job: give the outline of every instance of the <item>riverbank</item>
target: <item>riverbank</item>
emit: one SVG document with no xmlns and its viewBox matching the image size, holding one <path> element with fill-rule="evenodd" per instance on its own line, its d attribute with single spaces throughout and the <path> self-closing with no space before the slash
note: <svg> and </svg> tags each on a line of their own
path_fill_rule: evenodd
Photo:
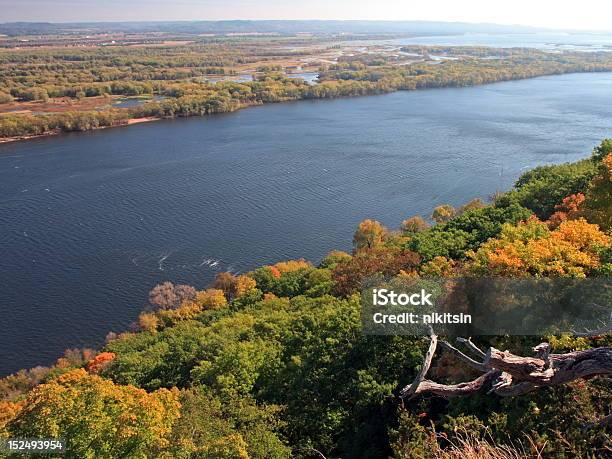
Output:
<svg viewBox="0 0 612 459">
<path fill-rule="evenodd" d="M 9 143 L 34 139 L 54 136 L 67 133 L 58 129 L 56 130 L 40 134 L 29 135 L 0 138 L 0 144 Z M 143 118 L 138 118 L 128 119 L 126 123 L 116 125 L 112 126 L 103 126 L 95 128 L 89 129 L 86 131 L 100 130 L 124 126 L 129 126 L 137 124 L 152 122 L 162 120 L 158 117 L 145 117 Z"/>
<path fill-rule="evenodd" d="M 147 106 L 139 108 L 135 118 L 124 118 L 121 122 L 105 126 L 96 126 L 79 129 L 66 130 L 58 128 L 39 134 L 33 134 L 4 137 L 0 137 L 0 144 L 16 142 L 54 136 L 71 132 L 82 132 L 120 127 L 168 119 L 197 116 L 208 116 L 217 114 L 234 112 L 241 109 L 264 104 L 288 102 L 312 99 L 332 99 L 346 97 L 359 97 L 386 94 L 386 93 L 400 91 L 412 91 L 422 89 L 431 89 L 427 87 L 419 88 L 401 88 L 383 89 L 376 87 L 357 94 L 335 95 L 328 95 L 325 93 L 318 97 L 312 97 L 312 93 L 305 97 L 291 98 L 287 98 L 281 101 L 255 102 L 241 102 L 224 110 L 216 111 L 212 113 L 200 113 L 184 114 L 184 113 L 161 116 L 141 116 L 142 112 L 149 113 L 147 112 L 162 103 L 155 102 L 150 103 L 151 107 Z M 551 76 L 551 74 L 539 74 L 523 78 L 511 78 L 507 80 L 485 81 L 478 84 L 471 84 L 465 86 L 478 86 L 502 82 L 536 78 L 544 76 Z M 136 109 L 125 109 L 124 116 L 130 116 L 130 112 Z M 445 86 L 438 86 L 432 89 L 437 89 L 456 86 L 452 84 Z M 168 99 L 166 104 L 171 104 L 175 101 Z M 572 73 L 594 73 L 592 72 L 569 72 Z M 123 111 L 120 109 L 116 109 L 112 112 Z M 85 115 L 92 112 L 84 112 Z M 0 126 L 2 121 L 0 117 Z"/>
<path fill-rule="evenodd" d="M 126 82 L 120 87 L 116 85 L 109 88 L 116 93 L 141 90 L 160 95 L 164 100 L 152 101 L 137 107 L 41 114 L 5 114 L 0 117 L 0 139 L 12 142 L 66 132 L 77 132 L 139 123 L 130 120 L 167 119 L 228 113 L 250 106 L 308 99 L 330 99 L 381 94 L 404 90 L 409 91 L 423 89 L 476 86 L 498 82 L 527 79 L 543 76 L 576 73 L 612 72 L 612 53 L 577 53 L 547 54 L 532 50 L 486 50 L 487 54 L 495 51 L 502 56 L 498 59 L 484 59 L 479 56 L 485 52 L 481 49 L 462 49 L 450 52 L 448 60 L 422 61 L 399 65 L 389 57 L 384 60 L 371 62 L 368 56 L 350 57 L 355 60 L 328 65 L 320 71 L 319 84 L 312 85 L 301 79 L 289 78 L 281 72 L 272 70 L 251 82 L 231 82 L 205 83 L 189 80 L 148 83 L 146 87 L 141 82 Z M 91 88 L 92 93 L 109 90 L 95 86 Z M 421 53 L 428 55 L 428 49 L 424 48 Z"/>
</svg>

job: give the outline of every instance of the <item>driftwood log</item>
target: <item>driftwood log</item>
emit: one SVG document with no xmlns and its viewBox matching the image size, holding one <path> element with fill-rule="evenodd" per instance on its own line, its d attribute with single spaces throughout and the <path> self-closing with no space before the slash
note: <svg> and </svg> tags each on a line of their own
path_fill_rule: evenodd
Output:
<svg viewBox="0 0 612 459">
<path fill-rule="evenodd" d="M 502 396 L 516 396 L 528 393 L 544 387 L 560 385 L 576 380 L 590 378 L 596 376 L 612 376 L 612 348 L 604 347 L 572 352 L 564 354 L 552 354 L 549 343 L 543 343 L 533 348 L 534 357 L 517 356 L 507 351 L 501 351 L 492 347 L 485 352 L 480 349 L 469 339 L 461 338 L 456 339 L 474 356 L 472 358 L 447 342 L 440 340 L 431 330 L 429 347 L 421 369 L 413 382 L 400 391 L 400 398 L 407 400 L 426 394 L 432 394 L 446 398 L 469 395 L 482 390 Z M 483 374 L 472 381 L 451 385 L 437 383 L 426 378 L 438 345 L 451 352 L 467 365 Z M 602 420 L 601 424 L 612 424 L 612 414 Z"/>
</svg>

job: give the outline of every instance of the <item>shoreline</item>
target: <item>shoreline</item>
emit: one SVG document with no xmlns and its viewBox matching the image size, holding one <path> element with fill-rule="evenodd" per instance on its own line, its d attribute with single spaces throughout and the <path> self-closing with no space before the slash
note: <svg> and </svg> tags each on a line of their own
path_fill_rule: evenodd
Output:
<svg viewBox="0 0 612 459">
<path fill-rule="evenodd" d="M 530 80 L 545 77 L 561 76 L 575 74 L 585 74 L 612 73 L 612 69 L 603 71 L 599 70 L 591 71 L 575 71 L 548 73 L 544 73 L 525 77 L 504 79 L 493 81 L 484 81 L 480 83 L 458 86 L 450 84 L 441 86 L 430 87 L 406 88 L 397 88 L 390 90 L 382 91 L 374 90 L 368 93 L 344 96 L 319 97 L 315 98 L 303 97 L 292 99 L 282 100 L 271 102 L 247 103 L 243 102 L 229 111 L 223 111 L 200 115 L 193 115 L 185 116 L 185 118 L 197 116 L 202 117 L 223 114 L 233 113 L 242 109 L 257 106 L 272 104 L 279 104 L 289 102 L 296 102 L 308 100 L 318 100 L 374 96 L 394 93 L 404 91 L 420 91 L 434 89 L 458 89 L 470 87 L 476 87 L 508 82 Z M 129 118 L 118 124 L 107 126 L 102 126 L 90 129 L 69 131 L 65 131 L 58 129 L 41 134 L 28 135 L 8 137 L 0 137 L 0 145 L 10 143 L 77 132 L 86 132 L 132 125 L 162 120 L 163 119 L 176 119 L 184 116 L 172 116 L 170 117 L 147 117 Z"/>
<path fill-rule="evenodd" d="M 0 144 L 4 144 L 47 137 L 50 137 L 70 133 L 66 131 L 55 130 L 46 133 L 40 134 L 29 135 L 9 137 L 0 138 Z M 124 123 L 111 126 L 103 126 L 91 129 L 80 131 L 71 131 L 74 132 L 88 132 L 108 129 L 125 126 L 131 126 L 131 125 L 157 121 L 163 119 L 159 117 L 144 117 L 142 118 L 135 118 L 129 119 Z"/>
</svg>

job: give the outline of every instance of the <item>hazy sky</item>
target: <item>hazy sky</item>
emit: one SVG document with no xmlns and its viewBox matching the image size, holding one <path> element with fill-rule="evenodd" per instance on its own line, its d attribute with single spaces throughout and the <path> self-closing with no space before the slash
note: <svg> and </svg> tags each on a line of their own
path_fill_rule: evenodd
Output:
<svg viewBox="0 0 612 459">
<path fill-rule="evenodd" d="M 528 25 L 557 28 L 594 29 L 611 30 L 612 0 L 514 0 L 510 1 L 490 0 L 175 0 L 171 1 L 155 0 L 0 0 L 0 22 L 17 21 L 89 21 L 144 20 L 287 19 L 341 19 L 418 20 L 485 22 Z"/>
</svg>

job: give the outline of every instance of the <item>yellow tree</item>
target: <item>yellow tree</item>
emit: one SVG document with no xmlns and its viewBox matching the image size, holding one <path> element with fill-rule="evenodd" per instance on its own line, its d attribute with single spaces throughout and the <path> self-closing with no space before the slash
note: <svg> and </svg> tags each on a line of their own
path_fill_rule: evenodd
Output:
<svg viewBox="0 0 612 459">
<path fill-rule="evenodd" d="M 196 297 L 196 303 L 200 305 L 204 310 L 211 309 L 219 309 L 225 307 L 227 304 L 227 300 L 223 291 L 223 290 L 211 288 L 203 291 L 197 292 Z"/>
<path fill-rule="evenodd" d="M 244 295 L 256 287 L 256 281 L 247 275 L 242 275 L 236 276 L 228 272 L 224 272 L 217 275 L 213 284 L 213 288 L 218 289 L 223 291 L 228 301 L 231 301 Z"/>
<path fill-rule="evenodd" d="M 454 261 L 441 256 L 436 256 L 431 260 L 423 265 L 420 270 L 420 274 L 425 277 L 451 277 L 454 273 L 456 265 Z"/>
<path fill-rule="evenodd" d="M 204 451 L 200 452 L 204 458 L 217 459 L 249 459 L 249 455 L 247 449 L 248 446 L 241 434 L 233 434 L 212 441 Z"/>
<path fill-rule="evenodd" d="M 408 218 L 401 223 L 401 230 L 405 233 L 417 233 L 422 231 L 428 228 L 429 224 L 420 216 L 416 216 Z"/>
<path fill-rule="evenodd" d="M 581 219 L 562 222 L 558 228 L 552 232 L 545 223 L 534 218 L 515 226 L 505 223 L 499 237 L 486 242 L 475 252 L 467 253 L 470 260 L 467 267 L 473 274 L 518 277 L 533 275 L 538 276 L 561 276 L 584 277 L 592 270 L 600 267 L 599 249 L 612 246 L 612 239 L 600 230 L 598 226 Z"/>
<path fill-rule="evenodd" d="M 435 208 L 432 214 L 432 218 L 435 222 L 440 223 L 444 223 L 450 220 L 454 216 L 456 215 L 456 211 L 453 206 L 446 204 Z"/>
<path fill-rule="evenodd" d="M 21 409 L 7 425 L 7 432 L 13 437 L 40 438 L 64 438 L 67 442 L 67 451 L 72 457 L 87 458 L 118 457 L 149 457 L 169 445 L 169 437 L 174 422 L 178 419 L 180 407 L 178 390 L 163 389 L 150 393 L 136 387 L 117 385 L 96 375 L 89 374 L 82 368 L 64 374 L 49 382 L 38 386 L 29 393 Z"/>
<path fill-rule="evenodd" d="M 297 260 L 290 260 L 276 263 L 274 266 L 281 274 L 284 274 L 301 270 L 302 269 L 307 269 L 313 266 L 307 261 L 303 259 L 299 259 Z"/>
<path fill-rule="evenodd" d="M 246 275 L 241 275 L 236 278 L 235 288 L 235 292 L 236 298 L 240 298 L 251 291 L 256 288 L 256 281 L 250 277 Z"/>
<path fill-rule="evenodd" d="M 6 400 L 0 400 L 0 439 L 9 437 L 6 427 L 7 423 L 16 417 L 22 408 L 23 403 L 18 402 L 14 402 Z"/>
<path fill-rule="evenodd" d="M 366 249 L 370 249 L 380 245 L 384 242 L 386 236 L 388 231 L 381 223 L 375 220 L 366 219 L 360 223 L 357 230 L 354 235 L 353 239 L 353 243 L 355 250 Z"/>
</svg>

